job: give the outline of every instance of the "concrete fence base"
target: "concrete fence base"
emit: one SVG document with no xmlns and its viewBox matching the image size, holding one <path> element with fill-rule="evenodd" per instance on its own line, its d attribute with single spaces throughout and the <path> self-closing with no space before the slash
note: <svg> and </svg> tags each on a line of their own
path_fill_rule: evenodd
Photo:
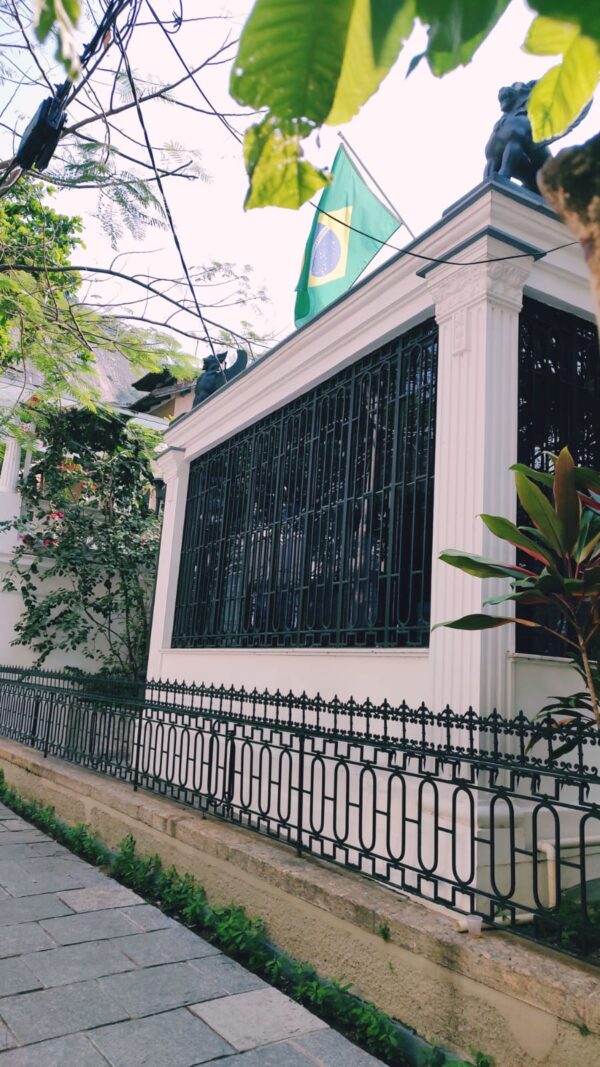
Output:
<svg viewBox="0 0 600 1067">
<path fill-rule="evenodd" d="M 430 1040 L 471 1058 L 474 1049 L 487 1053 L 497 1067 L 573 1067 L 600 1062 L 600 971 L 525 942 L 504 931 L 487 932 L 480 940 L 461 933 L 452 918 L 429 909 L 379 885 L 311 859 L 297 858 L 291 849 L 144 792 L 135 793 L 130 786 L 42 755 L 12 742 L 1 741 L 0 762 L 8 783 L 25 796 L 54 806 L 57 815 L 68 823 L 84 822 L 110 847 L 131 832 L 141 852 L 158 853 L 163 861 L 195 875 L 213 904 L 239 904 L 265 921 L 270 939 L 289 955 L 313 965 L 323 976 L 353 982 L 354 991 Z"/>
</svg>

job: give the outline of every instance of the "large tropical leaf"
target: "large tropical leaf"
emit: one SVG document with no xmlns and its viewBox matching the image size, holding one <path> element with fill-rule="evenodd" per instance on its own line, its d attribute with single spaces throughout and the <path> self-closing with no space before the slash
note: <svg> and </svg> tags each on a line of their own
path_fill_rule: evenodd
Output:
<svg viewBox="0 0 600 1067">
<path fill-rule="evenodd" d="M 501 563 L 457 550 L 448 549 L 442 552 L 439 557 L 442 561 L 476 577 L 483 578 L 497 578 L 508 577 L 516 579 L 531 575 L 535 577 L 534 573 L 515 565 Z"/>
<path fill-rule="evenodd" d="M 543 535 L 549 547 L 561 556 L 563 555 L 564 532 L 562 523 L 544 493 L 526 476 L 518 472 L 515 476 L 518 497 L 522 505 L 534 524 Z"/>
<path fill-rule="evenodd" d="M 482 613 L 474 613 L 462 617 L 456 620 L 439 623 L 433 626 L 432 630 L 443 627 L 469 631 L 477 631 L 498 628 L 508 624 L 517 623 L 534 628 L 539 628 L 539 624 L 530 620 L 523 619 L 512 617 L 496 616 L 486 615 Z"/>
<path fill-rule="evenodd" d="M 295 134 L 287 135 L 266 119 L 262 123 L 249 127 L 244 137 L 244 153 L 247 171 L 250 177 L 250 186 L 244 205 L 247 209 L 272 205 L 294 209 L 298 208 L 328 182 L 328 176 L 304 159 L 299 137 Z"/>
<path fill-rule="evenodd" d="M 356 0 L 348 34 L 343 62 L 332 108 L 326 120 L 329 125 L 337 125 L 349 121 L 377 89 L 395 61 L 404 42 L 411 32 L 414 24 L 415 10 L 415 0 Z"/>
<path fill-rule="evenodd" d="M 595 39 L 600 41 L 600 6 L 596 0 L 530 0 L 530 6 L 536 10 L 541 15 L 564 22 L 577 23 L 583 33 Z"/>
<path fill-rule="evenodd" d="M 555 462 L 554 471 L 554 496 L 556 512 L 561 521 L 564 532 L 564 550 L 570 553 L 578 540 L 581 516 L 581 504 L 574 477 L 575 465 L 569 450 L 565 447 L 561 451 Z"/>
<path fill-rule="evenodd" d="M 508 5 L 509 0 L 416 0 L 417 16 L 429 29 L 428 45 L 425 55 L 433 73 L 439 76 L 469 62 L 476 50 L 492 29 Z"/>
<path fill-rule="evenodd" d="M 356 0 L 261 0 L 257 1 L 243 29 L 238 52 L 231 75 L 231 93 L 239 101 L 254 108 L 269 108 L 275 118 L 281 120 L 306 119 L 315 124 L 323 123 L 332 109 L 343 64 L 347 41 Z"/>
<path fill-rule="evenodd" d="M 590 37 L 577 33 L 565 52 L 561 63 L 548 70 L 537 82 L 532 91 L 528 104 L 528 110 L 534 141 L 551 140 L 563 134 L 578 117 L 592 96 L 600 78 L 600 50 L 598 44 Z"/>
<path fill-rule="evenodd" d="M 516 473 L 523 474 L 531 480 L 535 481 L 550 488 L 553 486 L 553 476 L 549 473 L 531 468 L 521 463 L 511 465 L 510 470 Z"/>
<path fill-rule="evenodd" d="M 533 540 L 520 530 L 518 526 L 509 520 L 502 517 L 483 514 L 480 517 L 488 529 L 497 537 L 508 542 L 516 547 L 520 548 L 529 555 L 552 568 L 556 566 L 555 560 L 551 552 Z"/>
</svg>

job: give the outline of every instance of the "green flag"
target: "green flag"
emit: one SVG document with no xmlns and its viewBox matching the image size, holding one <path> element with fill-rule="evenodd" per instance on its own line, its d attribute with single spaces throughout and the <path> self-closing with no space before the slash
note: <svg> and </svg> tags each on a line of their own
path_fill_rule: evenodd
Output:
<svg viewBox="0 0 600 1067">
<path fill-rule="evenodd" d="M 339 147 L 332 169 L 333 180 L 322 193 L 306 246 L 302 270 L 296 290 L 295 323 L 298 327 L 311 319 L 349 289 L 388 239 L 400 226 L 400 220 L 384 207 L 368 187 L 343 148 Z"/>
</svg>

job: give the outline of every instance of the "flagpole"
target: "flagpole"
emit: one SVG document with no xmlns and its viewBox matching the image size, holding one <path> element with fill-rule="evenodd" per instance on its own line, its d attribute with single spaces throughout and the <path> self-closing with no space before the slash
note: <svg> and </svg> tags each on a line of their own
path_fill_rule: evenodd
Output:
<svg viewBox="0 0 600 1067">
<path fill-rule="evenodd" d="M 415 239 L 415 235 L 404 219 L 366 166 L 346 138 L 342 132 L 338 131 L 338 135 L 341 140 L 350 153 L 353 155 L 360 166 L 368 176 L 373 184 L 394 214 L 398 218 L 400 222 L 407 230 L 413 240 Z"/>
</svg>

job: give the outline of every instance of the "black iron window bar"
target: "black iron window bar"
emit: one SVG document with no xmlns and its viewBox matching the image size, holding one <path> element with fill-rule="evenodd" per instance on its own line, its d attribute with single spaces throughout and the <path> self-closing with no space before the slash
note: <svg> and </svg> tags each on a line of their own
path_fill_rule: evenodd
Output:
<svg viewBox="0 0 600 1067">
<path fill-rule="evenodd" d="M 519 323 L 519 406 L 518 461 L 536 469 L 548 471 L 551 467 L 549 453 L 558 453 L 563 446 L 568 446 L 578 464 L 600 470 L 600 352 L 597 327 L 583 318 L 525 297 Z M 564 656 L 564 644 L 545 632 L 517 626 L 517 651 L 537 654 Z M 562 626 L 559 618 L 553 614 L 536 609 L 527 614 L 555 628 Z M 526 521 L 524 513 L 519 521 Z"/>
<path fill-rule="evenodd" d="M 427 646 L 429 633 L 437 355 L 437 327 L 432 319 L 382 347 L 191 463 L 172 646 L 176 647 L 320 647 Z"/>
</svg>

